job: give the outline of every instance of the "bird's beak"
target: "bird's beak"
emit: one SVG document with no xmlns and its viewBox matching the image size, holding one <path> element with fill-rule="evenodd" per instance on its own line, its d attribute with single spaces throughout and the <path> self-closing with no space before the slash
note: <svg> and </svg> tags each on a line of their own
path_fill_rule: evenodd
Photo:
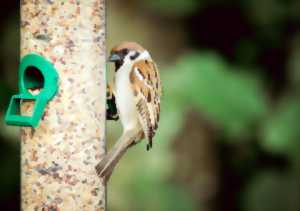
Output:
<svg viewBox="0 0 300 211">
<path fill-rule="evenodd" d="M 121 56 L 115 53 L 113 55 L 112 53 L 108 59 L 109 62 L 114 62 L 122 60 Z"/>
</svg>

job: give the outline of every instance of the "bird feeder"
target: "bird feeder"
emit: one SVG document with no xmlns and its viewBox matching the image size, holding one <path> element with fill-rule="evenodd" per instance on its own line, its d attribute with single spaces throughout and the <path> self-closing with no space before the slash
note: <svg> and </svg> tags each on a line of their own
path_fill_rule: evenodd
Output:
<svg viewBox="0 0 300 211">
<path fill-rule="evenodd" d="M 20 126 L 21 158 L 21 210 L 26 211 L 62 211 L 66 210 L 79 211 L 104 211 L 106 204 L 106 188 L 95 171 L 95 166 L 101 159 L 105 153 L 106 82 L 105 67 L 105 0 L 33 0 L 20 0 L 21 17 L 20 30 L 21 37 L 20 46 L 21 60 L 19 68 L 19 93 L 12 96 L 5 118 L 7 124 Z"/>
</svg>

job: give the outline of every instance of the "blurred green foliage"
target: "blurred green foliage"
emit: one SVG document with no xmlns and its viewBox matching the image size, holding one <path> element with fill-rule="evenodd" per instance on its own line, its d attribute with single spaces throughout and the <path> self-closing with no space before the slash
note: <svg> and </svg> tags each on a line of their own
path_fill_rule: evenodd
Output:
<svg viewBox="0 0 300 211">
<path fill-rule="evenodd" d="M 267 120 L 264 124 L 262 139 L 263 140 L 262 144 L 268 151 L 276 153 L 280 153 L 295 159 L 300 158 L 299 150 L 300 148 L 300 141 L 299 143 L 300 136 L 300 132 L 299 128 L 298 121 L 300 117 L 300 99 L 290 98 L 281 103 L 281 104 Z"/>
<path fill-rule="evenodd" d="M 268 210 L 279 211 L 284 210 L 295 211 L 299 210 L 299 199 L 300 195 L 299 188 L 300 184 L 299 179 L 296 175 L 281 174 L 275 171 L 269 170 L 270 171 L 260 172 L 251 182 L 250 180 L 248 190 L 244 197 L 244 207 L 246 211 L 253 211 L 251 210 L 260 211 L 264 211 Z"/>
<path fill-rule="evenodd" d="M 165 0 L 147 1 L 143 0 L 146 5 L 153 11 L 162 15 L 179 16 L 184 16 L 190 14 L 194 12 L 198 9 L 201 4 L 201 1 L 197 0 L 173 0 L 171 4 L 169 0 Z"/>
<path fill-rule="evenodd" d="M 299 78 L 299 36 L 294 29 L 298 26 L 300 13 L 295 12 L 300 4 L 296 1 L 283 2 L 274 0 L 227 2 L 186 0 L 182 1 L 161 1 L 143 3 L 143 8 L 149 9 L 150 14 L 163 17 L 168 16 L 169 24 L 181 21 L 187 34 L 192 33 L 193 40 L 186 41 L 182 37 L 182 42 L 192 43 L 188 52 L 178 44 L 179 57 L 173 62 L 161 67 L 163 85 L 162 112 L 161 121 L 153 152 L 145 154 L 143 144 L 132 150 L 117 170 L 112 180 L 109 202 L 111 209 L 120 210 L 122 206 L 117 205 L 115 197 L 120 197 L 131 191 L 133 199 L 122 202 L 123 210 L 147 210 L 151 208 L 158 210 L 178 210 L 168 205 L 171 199 L 179 210 L 221 210 L 289 210 L 293 211 L 300 209 L 297 199 L 299 195 L 299 182 L 296 178 L 299 174 L 299 132 L 298 125 L 300 102 L 297 93 Z M 204 207 L 205 200 L 201 200 L 189 186 L 170 182 L 174 175 L 186 168 L 175 163 L 174 157 L 183 158 L 184 155 L 174 154 L 174 141 L 179 132 L 189 136 L 189 130 L 182 131 L 185 121 L 192 121 L 185 116 L 190 111 L 196 112 L 214 128 L 212 136 L 221 141 L 217 143 L 221 149 L 221 153 L 215 157 L 230 156 L 221 161 L 221 171 L 219 176 L 222 183 L 219 188 L 224 191 L 216 198 L 211 198 L 214 204 L 221 201 L 220 205 Z M 210 34 L 206 35 L 204 31 L 209 31 L 215 27 L 224 28 L 223 34 L 218 35 L 225 43 L 228 36 L 235 33 L 241 33 L 231 47 L 235 53 L 233 61 L 221 45 L 219 50 L 217 44 L 201 43 L 201 39 L 209 39 Z M 240 31 L 244 26 L 230 26 L 231 22 L 226 22 L 226 18 L 223 14 L 229 15 L 240 12 L 241 16 L 236 18 L 247 18 L 239 22 L 248 24 L 248 34 Z M 188 28 L 192 20 L 200 20 L 203 12 L 203 18 L 211 17 L 219 20 L 221 26 L 196 24 L 194 28 Z M 153 50 L 167 55 L 171 52 L 161 46 L 169 41 L 157 45 L 151 36 L 143 41 L 153 46 Z M 132 190 L 119 188 L 115 196 L 112 191 L 127 182 Z M 202 140 L 199 132 L 199 139 L 190 140 L 190 149 Z M 142 33 L 153 30 L 163 30 L 158 26 L 144 29 Z M 192 166 L 195 175 L 201 166 Z M 172 29 L 162 37 L 172 37 Z M 131 175 L 129 180 L 123 181 L 124 174 Z M 287 48 L 291 49 L 289 55 L 284 57 Z M 215 15 L 206 14 L 216 9 Z M 229 25 L 223 27 L 222 20 Z M 158 58 L 158 64 L 165 62 Z M 197 31 L 202 31 L 197 39 Z M 144 158 L 136 160 L 136 156 Z M 173 191 L 169 192 L 168 185 Z M 157 207 L 152 203 L 161 205 Z M 150 16 L 140 15 L 145 18 Z"/>
<path fill-rule="evenodd" d="M 244 133 L 249 133 L 252 125 L 257 121 L 261 120 L 266 111 L 265 97 L 260 86 L 258 79 L 241 68 L 229 65 L 218 55 L 211 53 L 194 53 L 196 54 L 185 55 L 176 65 L 163 72 L 168 76 L 163 77 L 164 84 L 166 92 L 165 95 L 171 100 L 164 102 L 173 104 L 178 103 L 186 109 L 194 107 L 207 116 L 207 118 L 213 120 L 218 127 L 223 129 L 226 134 L 232 136 L 242 135 Z"/>
</svg>

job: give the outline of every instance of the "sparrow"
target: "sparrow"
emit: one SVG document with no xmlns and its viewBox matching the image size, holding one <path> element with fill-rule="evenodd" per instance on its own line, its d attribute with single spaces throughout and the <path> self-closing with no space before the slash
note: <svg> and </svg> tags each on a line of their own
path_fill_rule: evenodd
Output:
<svg viewBox="0 0 300 211">
<path fill-rule="evenodd" d="M 123 132 L 120 138 L 112 148 L 95 167 L 97 174 L 106 183 L 110 177 L 115 167 L 128 148 L 138 143 L 144 138 L 148 141 L 147 146 L 147 151 L 152 148 L 153 142 L 153 138 L 158 128 L 158 124 L 160 116 L 160 100 L 162 92 L 160 77 L 157 67 L 149 52 L 136 42 L 123 42 L 113 47 L 110 53 L 109 62 L 113 62 L 115 66 L 114 87 L 112 91 L 111 99 L 114 99 L 117 110 L 118 116 L 123 127 Z"/>
</svg>

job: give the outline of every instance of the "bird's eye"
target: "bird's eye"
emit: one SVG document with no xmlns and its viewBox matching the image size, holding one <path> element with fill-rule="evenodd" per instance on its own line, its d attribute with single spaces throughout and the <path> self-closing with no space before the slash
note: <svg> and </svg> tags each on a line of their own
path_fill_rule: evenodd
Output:
<svg viewBox="0 0 300 211">
<path fill-rule="evenodd" d="M 127 48 L 122 50 L 123 55 L 127 55 L 129 52 L 129 50 Z"/>
</svg>

